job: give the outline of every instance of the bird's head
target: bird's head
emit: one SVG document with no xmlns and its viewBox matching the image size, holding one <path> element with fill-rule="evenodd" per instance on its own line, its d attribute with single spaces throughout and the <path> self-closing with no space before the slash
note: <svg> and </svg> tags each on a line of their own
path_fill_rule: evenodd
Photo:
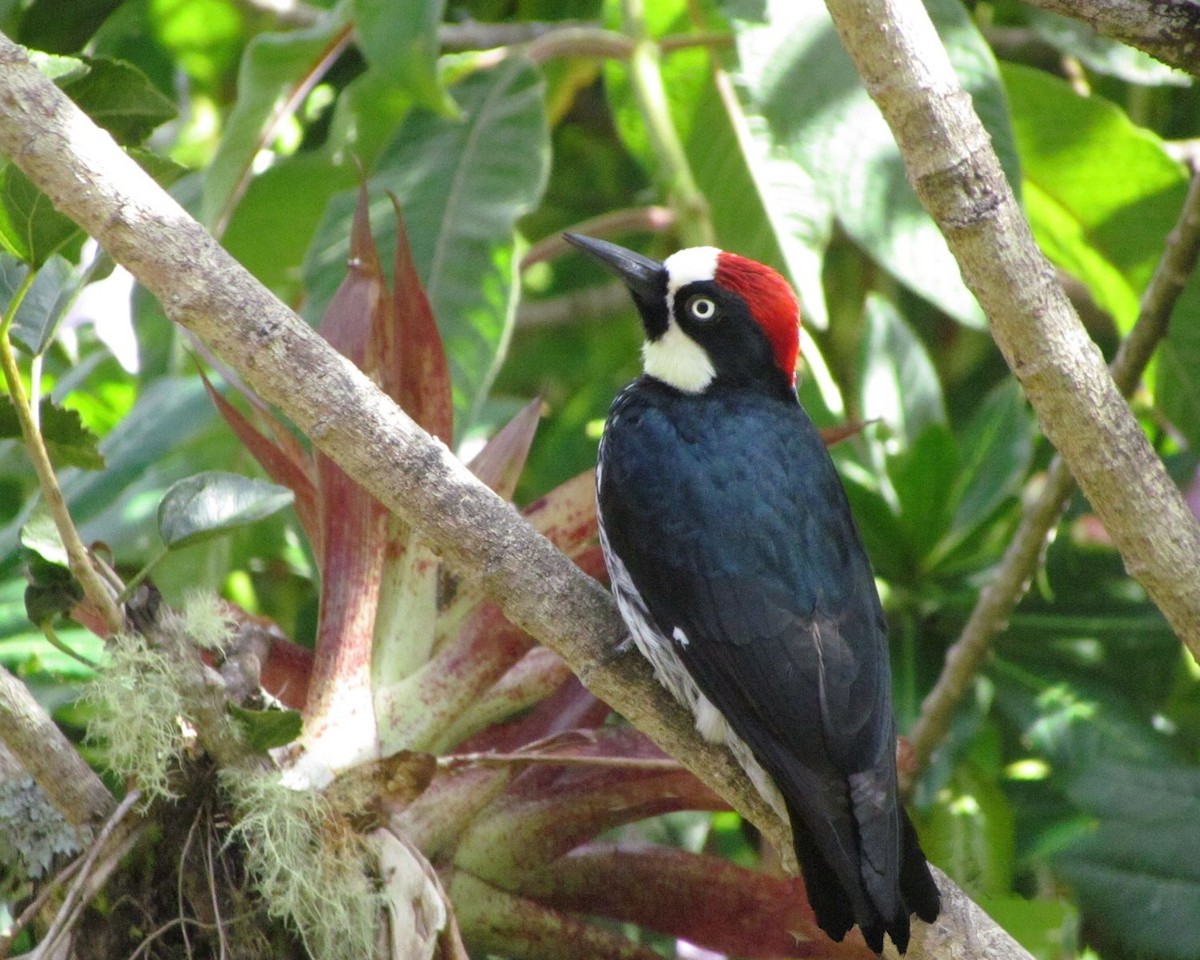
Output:
<svg viewBox="0 0 1200 960">
<path fill-rule="evenodd" d="M 639 310 L 647 338 L 643 348 L 644 370 L 649 375 L 687 393 L 702 393 L 714 384 L 793 391 L 799 348 L 799 304 L 791 287 L 776 270 L 746 258 L 711 247 L 686 248 L 660 262 L 606 241 L 569 233 L 564 238 L 597 260 L 626 283 Z"/>
</svg>

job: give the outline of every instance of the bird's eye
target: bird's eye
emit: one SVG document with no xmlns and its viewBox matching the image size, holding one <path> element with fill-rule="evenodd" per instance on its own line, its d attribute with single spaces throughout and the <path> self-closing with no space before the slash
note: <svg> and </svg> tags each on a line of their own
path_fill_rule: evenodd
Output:
<svg viewBox="0 0 1200 960">
<path fill-rule="evenodd" d="M 706 321 L 712 319 L 716 312 L 716 306 L 713 300 L 706 297 L 697 296 L 692 298 L 688 301 L 687 308 L 690 314 L 697 320 Z"/>
</svg>

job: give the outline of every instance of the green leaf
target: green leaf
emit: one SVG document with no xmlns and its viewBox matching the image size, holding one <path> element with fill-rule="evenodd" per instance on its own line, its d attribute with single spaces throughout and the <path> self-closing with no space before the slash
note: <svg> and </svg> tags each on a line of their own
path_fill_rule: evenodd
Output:
<svg viewBox="0 0 1200 960">
<path fill-rule="evenodd" d="M 949 783 L 939 791 L 937 802 L 922 820 L 921 841 L 927 856 L 958 881 L 973 899 L 985 901 L 994 895 L 1001 895 L 1011 890 L 1015 841 L 1013 810 L 999 785 L 969 762 L 956 767 Z"/>
<path fill-rule="evenodd" d="M 1194 767 L 1162 767 L 1101 760 L 1092 764 L 1071 781 L 1068 791 L 1070 799 L 1097 818 L 1096 828 L 1055 858 L 1054 865 L 1073 887 L 1088 921 L 1133 954 L 1184 959 L 1195 956 L 1195 944 L 1200 942 L 1200 836 L 1194 828 L 1200 813 L 1200 771 Z"/>
<path fill-rule="evenodd" d="M 293 495 L 290 490 L 259 479 L 211 470 L 177 482 L 168 489 L 158 509 L 158 530 L 167 548 L 176 548 L 204 541 L 258 521 L 292 504 Z"/>
<path fill-rule="evenodd" d="M 353 15 L 359 44 L 370 67 L 413 96 L 416 102 L 427 109 L 453 117 L 457 111 L 454 103 L 439 81 L 437 65 L 439 51 L 438 30 L 443 14 L 445 0 L 410 0 L 400 9 L 390 0 L 352 0 Z"/>
<path fill-rule="evenodd" d="M 60 83 L 65 93 L 98 125 L 105 129 L 122 145 L 139 145 L 158 126 L 174 118 L 177 113 L 174 104 L 154 87 L 143 72 L 126 62 L 109 58 L 83 58 L 89 69 L 85 75 Z"/>
<path fill-rule="evenodd" d="M 899 516 L 908 541 L 917 555 L 924 560 L 949 529 L 953 507 L 952 496 L 959 469 L 957 445 L 948 428 L 943 423 L 929 423 L 916 439 L 887 461 L 888 473 L 899 502 Z"/>
<path fill-rule="evenodd" d="M 988 395 L 964 430 L 960 440 L 960 472 L 952 499 L 954 506 L 952 532 L 956 542 L 968 536 L 991 516 L 993 512 L 1006 498 L 1017 495 L 1032 463 L 1034 428 L 1029 409 L 1018 384 L 1012 379 L 1003 382 Z"/>
<path fill-rule="evenodd" d="M 329 15 L 310 28 L 282 33 L 261 33 L 246 46 L 238 73 L 238 98 L 226 122 L 219 145 L 205 176 L 201 211 L 202 221 L 211 226 L 221 226 L 229 219 L 243 192 L 256 156 L 272 143 L 276 124 L 285 109 L 296 106 L 294 102 L 329 66 L 329 57 L 341 49 L 347 27 L 339 16 Z"/>
<path fill-rule="evenodd" d="M 1034 33 L 1068 56 L 1076 58 L 1090 70 L 1123 80 L 1128 83 L 1149 86 L 1191 86 L 1191 78 L 1185 73 L 1165 65 L 1148 54 L 1099 33 L 1088 23 L 1031 6 L 1022 11 Z"/>
<path fill-rule="evenodd" d="M 1163 242 L 1181 209 L 1188 182 L 1183 167 L 1167 155 L 1159 138 L 1132 123 L 1119 108 L 1097 96 L 1079 97 L 1066 83 L 1043 72 L 1014 65 L 1004 65 L 1003 74 L 1012 106 L 1013 124 L 1025 175 L 1027 212 L 1036 238 L 1051 261 L 1084 283 L 1099 306 L 1112 314 L 1122 332 L 1127 332 L 1138 312 L 1138 300 L 1160 256 Z"/>
<path fill-rule="evenodd" d="M 18 309 L 10 331 L 10 336 L 32 355 L 37 356 L 44 352 L 52 340 L 66 303 L 75 293 L 71 266 L 63 257 L 54 254 L 38 271 Z M 0 296 L 5 311 L 8 307 L 14 290 L 8 288 L 8 281 L 17 274 L 17 270 L 0 268 L 1 283 Z M 0 261 L 13 262 L 7 257 L 0 255 Z"/>
<path fill-rule="evenodd" d="M 402 206 L 416 266 L 437 319 L 450 361 L 455 397 L 456 422 L 460 434 L 469 430 L 501 361 L 510 334 L 517 292 L 514 223 L 537 203 L 544 187 L 548 160 L 548 134 L 540 80 L 528 62 L 512 57 L 493 69 L 474 74 L 453 89 L 464 114 L 459 121 L 428 112 L 412 113 L 380 158 L 369 184 L 372 225 L 387 270 L 395 242 L 395 221 L 386 191 L 395 192 Z M 320 317 L 344 275 L 357 192 L 335 196 L 311 246 L 306 268 L 307 316 Z"/>
<path fill-rule="evenodd" d="M 104 465 L 104 460 L 98 449 L 99 438 L 85 427 L 76 411 L 55 406 L 49 398 L 44 398 L 39 406 L 40 432 L 52 461 L 58 466 L 73 466 L 88 470 L 101 470 Z M 6 396 L 6 402 L 0 405 L 0 439 L 20 439 L 22 435 L 15 407 L 11 398 Z"/>
<path fill-rule="evenodd" d="M 172 159 L 157 152 L 143 147 L 132 146 L 126 148 L 126 153 L 131 157 L 162 187 L 168 187 L 180 179 L 189 172 L 188 168 Z"/>
<path fill-rule="evenodd" d="M 43 501 L 38 504 L 30 518 L 20 530 L 20 541 L 23 547 L 41 557 L 46 562 L 64 567 L 68 566 L 68 555 L 53 517 Z"/>
<path fill-rule="evenodd" d="M 29 552 L 26 564 L 26 574 L 29 581 L 24 594 L 26 615 L 33 624 L 41 626 L 68 612 L 84 598 L 83 590 L 67 567 L 47 561 L 37 553 Z"/>
<path fill-rule="evenodd" d="M 249 710 L 230 703 L 227 708 L 244 732 L 247 743 L 254 751 L 264 753 L 274 748 L 283 746 L 294 741 L 300 735 L 302 724 L 302 714 L 296 710 Z"/>
<path fill-rule="evenodd" d="M 861 84 L 823 6 L 782 0 L 728 0 L 724 9 L 735 20 L 740 72 L 739 95 L 748 121 L 747 132 L 756 145 L 752 155 L 774 164 L 786 157 L 805 171 L 803 182 L 812 183 L 845 231 L 895 278 L 961 322 L 980 328 L 984 323 L 982 312 L 962 283 L 958 269 L 942 237 L 908 184 L 900 156 L 888 127 Z M 957 0 L 932 0 L 927 5 L 954 64 L 994 142 L 1010 182 L 1020 182 L 1004 96 L 992 54 Z M 795 197 L 799 218 L 816 242 L 824 243 L 821 205 Z M 789 181 L 774 170 L 765 179 L 784 185 Z"/>
<path fill-rule="evenodd" d="M 70 241 L 81 234 L 75 223 L 55 209 L 49 199 L 16 167 L 10 163 L 0 169 L 0 244 L 15 257 L 37 269 Z"/>
<path fill-rule="evenodd" d="M 861 353 L 862 373 L 860 408 L 864 419 L 883 421 L 904 445 L 912 444 L 931 424 L 945 424 L 946 416 L 939 378 L 926 349 L 894 306 L 882 296 L 873 293 L 867 298 L 865 331 Z"/>
</svg>

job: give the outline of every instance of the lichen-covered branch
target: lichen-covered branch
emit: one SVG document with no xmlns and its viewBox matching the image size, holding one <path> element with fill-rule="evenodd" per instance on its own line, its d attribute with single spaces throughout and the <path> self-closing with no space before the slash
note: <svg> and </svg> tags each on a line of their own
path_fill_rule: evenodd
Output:
<svg viewBox="0 0 1200 960">
<path fill-rule="evenodd" d="M 528 525 L 513 508 L 478 481 L 443 445 L 422 431 L 366 377 L 266 290 L 31 64 L 21 49 L 0 34 L 0 147 L 62 211 L 90 233 L 158 298 L 168 315 L 197 334 L 263 398 L 274 404 L 356 480 L 409 523 L 455 568 L 477 579 L 510 620 L 561 654 L 583 682 L 756 823 L 771 842 L 784 850 L 791 846 L 788 828 L 758 795 L 727 752 L 699 739 L 688 716 L 654 683 L 648 664 L 638 656 L 610 657 L 625 632 L 610 596 Z M 1003 959 L 1029 956 L 948 881 L 942 882 L 948 909 L 938 924 L 915 931 L 909 958 L 966 956 L 957 945 L 987 943 L 990 957 Z"/>
<path fill-rule="evenodd" d="M 0 666 L 0 729 L 4 744 L 54 805 L 70 823 L 77 825 L 96 825 L 111 813 L 117 803 L 69 740 L 65 737 L 22 682 Z"/>
<path fill-rule="evenodd" d="M 1063 0 L 1027 0 L 1034 6 L 1087 23 L 1099 33 L 1137 48 L 1166 64 L 1200 77 L 1200 4 L 1193 0 Z"/>
<path fill-rule="evenodd" d="M 1033 237 L 1003 173 L 987 135 L 956 75 L 920 0 L 827 0 L 834 22 L 867 89 L 880 108 L 900 146 L 909 179 L 946 238 L 967 283 L 989 317 L 993 337 L 1033 407 L 1043 431 L 1062 456 L 1120 552 L 1128 572 L 1140 582 L 1194 656 L 1200 655 L 1200 528 L 1140 428 Z"/>
</svg>

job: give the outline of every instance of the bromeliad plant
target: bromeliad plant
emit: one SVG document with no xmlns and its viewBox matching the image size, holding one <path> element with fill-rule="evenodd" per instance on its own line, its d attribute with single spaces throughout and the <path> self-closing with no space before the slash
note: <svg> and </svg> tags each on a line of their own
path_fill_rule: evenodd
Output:
<svg viewBox="0 0 1200 960">
<path fill-rule="evenodd" d="M 611 711 L 574 681 L 562 660 L 506 620 L 475 583 L 446 570 L 413 529 L 394 517 L 320 452 L 308 452 L 259 400 L 243 389 L 265 431 L 209 385 L 210 394 L 226 421 L 271 477 L 289 489 L 321 574 L 320 614 L 313 653 L 276 636 L 264 661 L 262 682 L 276 697 L 304 709 L 301 735 L 277 753 L 288 792 L 323 791 L 330 823 L 347 824 L 370 839 L 363 848 L 365 871 L 378 875 L 394 939 L 405 930 L 445 956 L 461 955 L 461 938 L 482 952 L 531 957 L 654 957 L 645 939 L 585 918 L 602 917 L 719 951 L 749 957 L 870 955 L 862 943 L 830 944 L 817 930 L 799 881 L 758 872 L 709 855 L 601 836 L 650 816 L 676 811 L 725 809 L 721 800 L 635 730 L 607 722 Z M 354 219 L 348 273 L 320 323 L 320 332 L 433 435 L 448 443 L 453 431 L 450 375 L 438 329 L 400 226 L 391 291 L 369 226 L 365 188 Z M 590 471 L 551 491 L 523 511 L 529 522 L 591 574 L 602 577 Z M 534 434 L 540 402 L 534 401 L 493 437 L 467 466 L 502 496 L 511 496 Z M 310 944 L 334 945 L 337 939 L 317 931 L 325 918 L 300 904 L 289 914 Z M 252 867 L 284 903 L 294 903 L 282 866 L 264 861 L 261 848 Z M 251 826 L 237 826 L 248 845 L 275 843 L 269 816 L 252 816 Z"/>
</svg>

